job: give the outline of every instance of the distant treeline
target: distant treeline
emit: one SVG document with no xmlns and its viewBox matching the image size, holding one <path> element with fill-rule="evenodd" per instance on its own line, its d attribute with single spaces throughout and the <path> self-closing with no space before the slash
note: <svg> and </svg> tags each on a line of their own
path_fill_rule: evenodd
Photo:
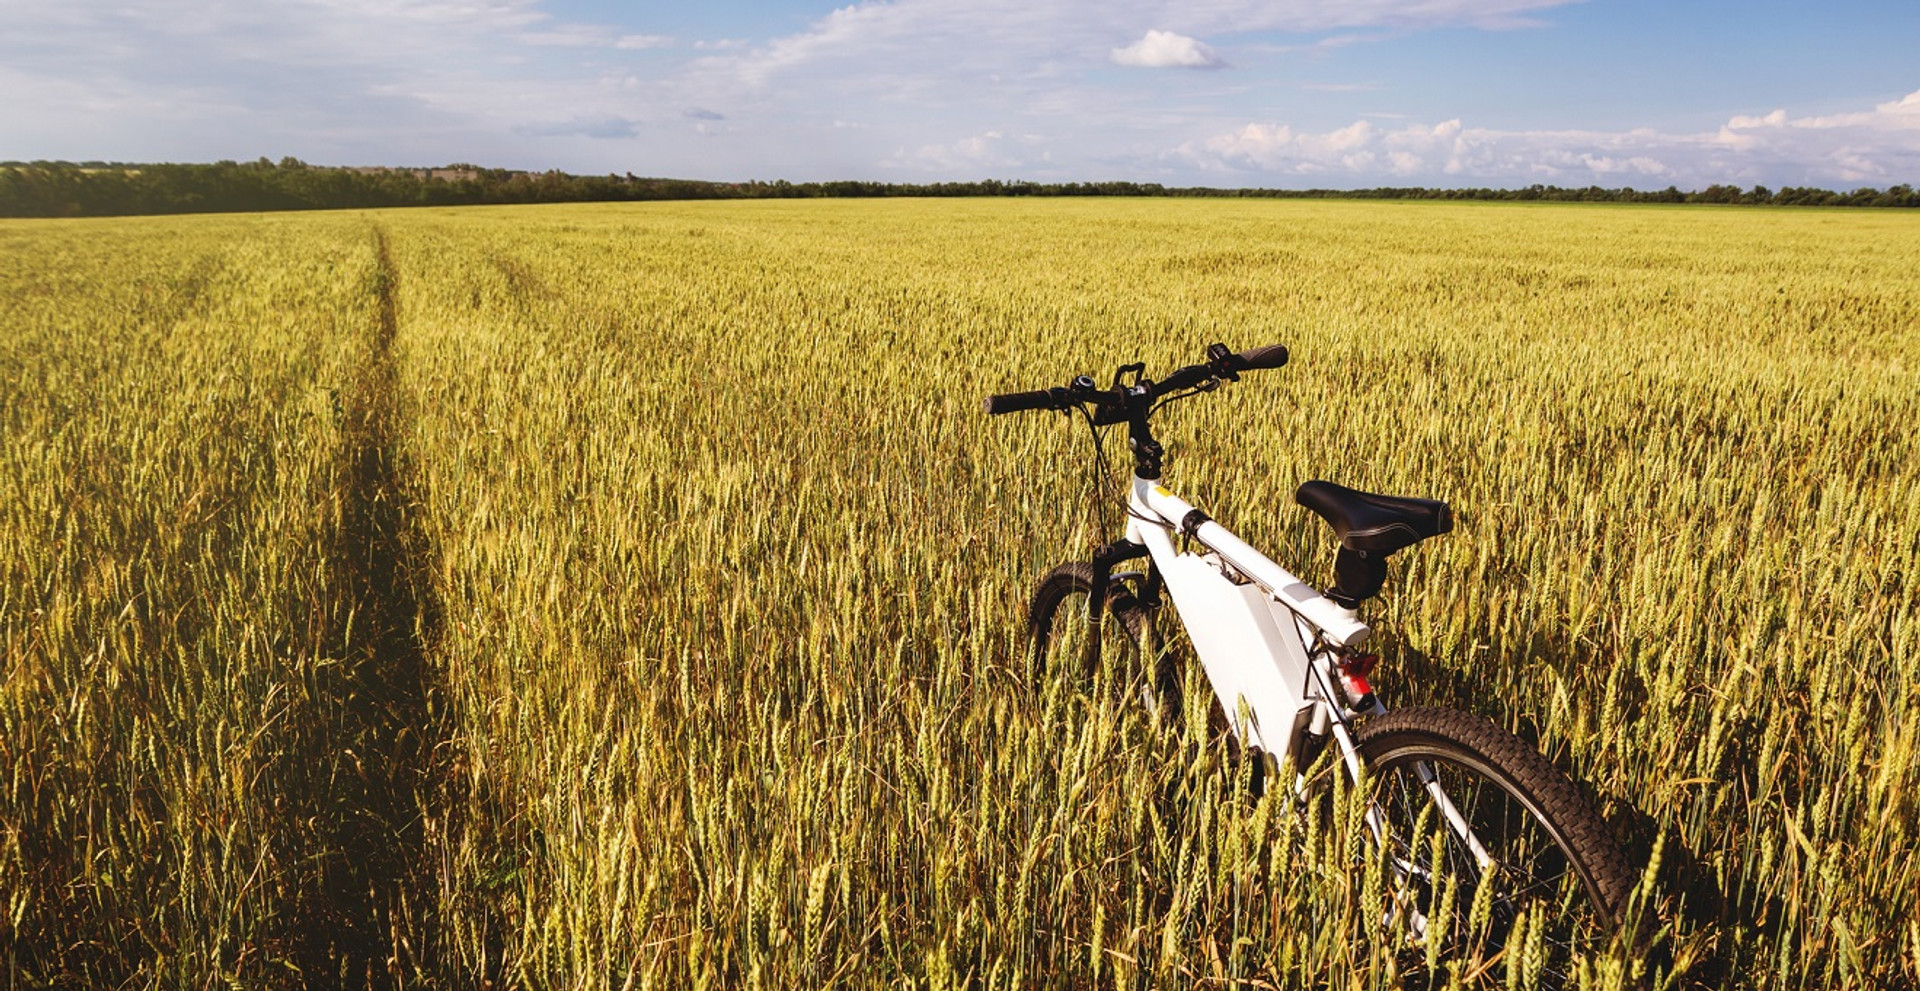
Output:
<svg viewBox="0 0 1920 991">
<path fill-rule="evenodd" d="M 1813 188 L 1712 185 L 1697 191 L 1535 185 L 1519 189 L 1387 187 L 1355 190 L 1219 189 L 1129 182 L 1043 183 L 992 180 L 914 184 L 856 181 L 731 183 L 615 175 L 574 175 L 553 171 L 539 173 L 482 168 L 464 163 L 433 169 L 321 167 L 288 157 L 276 163 L 263 158 L 249 163 L 154 164 L 40 162 L 0 164 L 0 217 L 52 217 L 493 204 L 708 199 L 1017 196 L 1168 196 L 1655 203 L 1701 203 L 1794 206 L 1920 207 L 1920 194 L 1907 184 L 1842 192 Z"/>
</svg>

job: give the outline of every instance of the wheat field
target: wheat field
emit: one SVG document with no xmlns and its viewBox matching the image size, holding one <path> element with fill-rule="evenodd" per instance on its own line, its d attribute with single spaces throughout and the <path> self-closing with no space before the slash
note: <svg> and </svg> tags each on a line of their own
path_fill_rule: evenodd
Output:
<svg viewBox="0 0 1920 991">
<path fill-rule="evenodd" d="M 1378 927 L 1381 879 L 1348 800 L 1317 816 L 1249 796 L 1220 741 L 1164 728 L 1102 686 L 1034 676 L 1022 645 L 1025 595 L 1035 575 L 1110 538 L 1121 460 L 1096 470 L 1084 432 L 1056 417 L 985 418 L 979 399 L 1145 360 L 1151 373 L 1196 360 L 1207 343 L 1288 345 L 1293 363 L 1168 410 L 1157 422 L 1173 487 L 1314 581 L 1330 577 L 1332 536 L 1290 496 L 1308 478 L 1450 501 L 1458 530 L 1398 556 L 1375 622 L 1387 702 L 1463 707 L 1515 730 L 1581 783 L 1643 872 L 1644 930 L 1578 960 L 1577 987 L 1886 988 L 1920 976 L 1920 217 L 1881 211 L 1180 200 L 650 203 L 0 224 L 0 964 L 11 987 L 1282 987 L 1529 986 L 1514 959 L 1417 966 Z"/>
</svg>

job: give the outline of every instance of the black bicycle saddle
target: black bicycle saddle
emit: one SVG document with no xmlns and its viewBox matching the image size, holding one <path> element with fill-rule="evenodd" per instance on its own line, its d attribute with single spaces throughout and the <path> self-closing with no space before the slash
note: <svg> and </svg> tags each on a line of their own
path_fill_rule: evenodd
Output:
<svg viewBox="0 0 1920 991">
<path fill-rule="evenodd" d="M 1344 549 L 1383 556 L 1428 538 L 1449 532 L 1453 527 L 1452 513 L 1445 502 L 1431 499 L 1370 494 L 1319 479 L 1303 483 L 1295 493 L 1296 501 L 1329 522 Z"/>
</svg>

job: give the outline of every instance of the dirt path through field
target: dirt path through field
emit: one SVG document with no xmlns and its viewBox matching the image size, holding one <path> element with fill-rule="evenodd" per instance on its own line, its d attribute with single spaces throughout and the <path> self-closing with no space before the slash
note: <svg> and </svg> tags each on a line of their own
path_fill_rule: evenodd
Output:
<svg viewBox="0 0 1920 991">
<path fill-rule="evenodd" d="M 440 614 L 427 576 L 431 552 L 417 524 L 410 467 L 399 447 L 401 408 L 392 351 L 398 327 L 398 278 L 384 231 L 375 229 L 377 262 L 370 290 L 376 297 L 378 320 L 368 329 L 362 366 L 341 397 L 346 442 L 342 457 L 340 523 L 329 559 L 337 587 L 347 590 L 350 605 L 327 653 L 347 664 L 334 725 L 336 751 L 347 755 L 343 768 L 325 791 L 338 827 L 331 841 L 322 912 L 329 917 L 303 934 L 302 965 L 310 978 L 323 974 L 346 985 L 371 986 L 438 969 L 433 942 L 438 885 L 431 867 L 430 832 L 445 824 L 449 729 L 442 690 L 429 663 L 429 648 L 436 638 Z"/>
</svg>

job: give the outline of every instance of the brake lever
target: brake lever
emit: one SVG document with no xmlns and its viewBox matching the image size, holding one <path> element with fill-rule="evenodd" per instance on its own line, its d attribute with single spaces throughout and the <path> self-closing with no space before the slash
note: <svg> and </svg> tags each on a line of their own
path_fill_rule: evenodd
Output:
<svg viewBox="0 0 1920 991">
<path fill-rule="evenodd" d="M 1216 378 L 1212 381 L 1217 384 L 1220 379 L 1235 382 L 1240 378 L 1237 372 L 1231 365 L 1232 352 L 1222 343 L 1217 342 L 1208 346 L 1206 353 L 1207 359 L 1215 374 Z M 1210 387 L 1201 391 L 1210 391 Z"/>
</svg>

